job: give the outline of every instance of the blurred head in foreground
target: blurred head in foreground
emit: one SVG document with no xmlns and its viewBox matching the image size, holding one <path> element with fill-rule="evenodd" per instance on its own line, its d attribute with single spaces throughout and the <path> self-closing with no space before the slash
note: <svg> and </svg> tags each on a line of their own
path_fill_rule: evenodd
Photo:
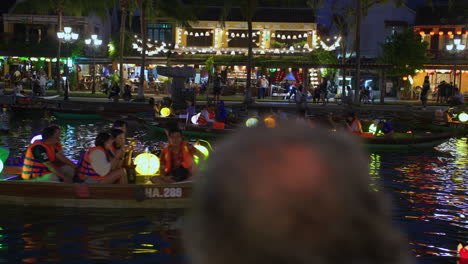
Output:
<svg viewBox="0 0 468 264">
<path fill-rule="evenodd" d="M 210 162 L 207 169 L 198 176 L 193 197 L 194 201 L 193 207 L 188 217 L 184 236 L 189 254 L 194 264 L 275 264 L 292 263 L 296 264 L 363 263 L 409 263 L 406 249 L 400 238 L 398 231 L 392 226 L 388 207 L 381 193 L 370 190 L 367 156 L 349 135 L 332 133 L 320 128 L 310 128 L 291 124 L 274 129 L 262 128 L 246 129 L 230 138 L 218 147 L 215 157 Z"/>
</svg>

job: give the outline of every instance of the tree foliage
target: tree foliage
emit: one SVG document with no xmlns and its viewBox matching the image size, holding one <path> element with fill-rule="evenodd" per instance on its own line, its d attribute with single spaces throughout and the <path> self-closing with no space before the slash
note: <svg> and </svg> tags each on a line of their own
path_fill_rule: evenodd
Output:
<svg viewBox="0 0 468 264">
<path fill-rule="evenodd" d="M 401 76 L 414 75 L 417 70 L 423 67 L 423 65 L 429 61 L 426 51 L 428 46 L 428 42 L 421 42 L 421 37 L 414 33 L 413 29 L 408 29 L 401 33 L 397 33 L 391 36 L 386 43 L 381 44 L 382 49 L 382 53 L 378 60 L 381 63 L 393 65 L 395 67 L 387 73 L 392 76 Z"/>
</svg>

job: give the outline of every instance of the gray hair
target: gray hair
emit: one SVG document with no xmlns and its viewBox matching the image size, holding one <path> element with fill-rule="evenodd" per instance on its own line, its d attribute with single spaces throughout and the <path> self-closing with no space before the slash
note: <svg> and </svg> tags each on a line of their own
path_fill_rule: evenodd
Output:
<svg viewBox="0 0 468 264">
<path fill-rule="evenodd" d="M 371 182 L 368 171 L 368 156 L 350 135 L 335 133 L 319 128 L 312 129 L 293 124 L 273 129 L 261 128 L 247 129 L 236 134 L 221 144 L 207 168 L 198 175 L 193 196 L 193 207 L 188 216 L 184 236 L 188 251 L 194 264 L 275 264 L 292 263 L 296 264 L 365 263 L 410 263 L 406 249 L 397 230 L 392 226 L 387 204 L 381 193 L 372 191 L 370 187 Z"/>
</svg>

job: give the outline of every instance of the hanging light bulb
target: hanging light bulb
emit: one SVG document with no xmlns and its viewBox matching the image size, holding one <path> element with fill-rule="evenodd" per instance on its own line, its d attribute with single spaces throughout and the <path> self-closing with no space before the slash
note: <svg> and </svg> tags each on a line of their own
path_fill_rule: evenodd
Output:
<svg viewBox="0 0 468 264">
<path fill-rule="evenodd" d="M 240 37 L 240 34 L 238 33 L 234 36 L 239 37 Z"/>
<path fill-rule="evenodd" d="M 208 36 L 206 37 L 210 36 L 210 32 L 208 30 L 205 34 L 205 36 Z"/>
<path fill-rule="evenodd" d="M 281 39 L 283 40 L 286 39 L 285 35 L 282 35 Z"/>
<path fill-rule="evenodd" d="M 242 32 L 241 38 L 245 38 L 247 36 L 243 33 Z"/>
<path fill-rule="evenodd" d="M 295 40 L 297 39 L 297 36 L 295 35 L 291 38 Z"/>
<path fill-rule="evenodd" d="M 193 36 L 193 32 L 190 32 L 189 35 L 192 36 Z"/>
<path fill-rule="evenodd" d="M 306 38 L 307 38 L 307 33 L 304 33 L 303 37 Z"/>
<path fill-rule="evenodd" d="M 275 33 L 272 33 L 271 36 L 273 39 L 275 37 Z"/>
<path fill-rule="evenodd" d="M 291 39 L 291 36 L 289 35 L 288 34 L 287 39 Z"/>
<path fill-rule="evenodd" d="M 197 31 L 194 36 L 197 37 L 199 37 L 199 35 Z"/>
</svg>

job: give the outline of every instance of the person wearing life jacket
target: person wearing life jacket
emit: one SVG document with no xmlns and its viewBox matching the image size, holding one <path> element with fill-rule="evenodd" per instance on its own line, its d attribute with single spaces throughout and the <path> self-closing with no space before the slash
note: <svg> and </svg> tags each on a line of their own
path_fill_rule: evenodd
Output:
<svg viewBox="0 0 468 264">
<path fill-rule="evenodd" d="M 363 132 L 362 127 L 362 125 L 360 121 L 353 112 L 346 118 L 346 126 L 347 130 L 353 134 L 360 136 Z"/>
<path fill-rule="evenodd" d="M 93 184 L 111 184 L 115 183 L 124 184 L 128 183 L 125 169 L 118 166 L 122 163 L 123 154 L 124 154 L 122 150 L 118 150 L 114 153 L 111 152 L 114 141 L 112 135 L 106 132 L 100 132 L 95 139 L 95 147 L 90 148 L 85 154 L 82 162 L 81 162 L 78 174 L 80 179 L 86 183 Z"/>
<path fill-rule="evenodd" d="M 50 181 L 55 181 L 57 182 L 62 181 L 66 183 L 72 183 L 75 172 L 75 165 L 64 156 L 60 142 L 60 129 L 56 126 L 49 126 L 44 129 L 42 133 L 42 140 L 37 140 L 28 147 L 23 164 L 23 167 L 21 177 L 25 180 Z M 66 161 L 71 162 L 71 164 L 67 164 Z M 60 163 L 56 162 L 58 161 L 63 161 Z"/>
<path fill-rule="evenodd" d="M 168 131 L 168 139 L 169 143 L 162 151 L 160 155 L 160 168 L 161 176 L 156 176 L 151 178 L 152 183 L 171 183 L 183 181 L 190 179 L 194 170 L 193 154 L 201 155 L 192 145 L 183 140 L 182 132 L 177 128 L 173 128 Z"/>
</svg>

